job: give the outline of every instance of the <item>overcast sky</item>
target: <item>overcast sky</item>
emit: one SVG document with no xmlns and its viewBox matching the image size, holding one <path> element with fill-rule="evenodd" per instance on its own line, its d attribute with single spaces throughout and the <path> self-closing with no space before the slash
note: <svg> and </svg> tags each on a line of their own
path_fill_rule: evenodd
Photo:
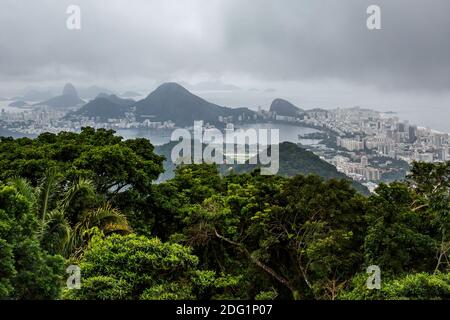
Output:
<svg viewBox="0 0 450 320">
<path fill-rule="evenodd" d="M 450 1 L 445 0 L 224 0 L 32 0 L 2 0 L 0 10 L 0 96 L 22 91 L 25 86 L 58 87 L 69 81 L 77 85 L 97 84 L 118 91 L 137 90 L 147 94 L 161 82 L 172 81 L 194 84 L 210 82 L 196 87 L 199 92 L 203 87 L 210 89 L 227 83 L 242 89 L 204 93 L 206 97 L 224 105 L 267 106 L 274 97 L 287 98 L 302 107 L 329 107 L 358 105 L 383 109 L 401 110 L 417 109 L 437 112 L 450 109 Z M 370 31 L 366 28 L 367 8 L 371 3 L 381 6 L 382 30 Z M 81 30 L 73 31 L 66 29 L 66 9 L 71 3 L 81 7 Z"/>
</svg>

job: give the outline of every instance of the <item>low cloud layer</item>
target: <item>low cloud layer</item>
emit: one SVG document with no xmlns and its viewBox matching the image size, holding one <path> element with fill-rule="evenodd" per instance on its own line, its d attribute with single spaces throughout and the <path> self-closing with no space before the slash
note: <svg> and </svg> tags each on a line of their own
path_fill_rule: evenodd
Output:
<svg viewBox="0 0 450 320">
<path fill-rule="evenodd" d="M 97 84 L 126 89 L 150 87 L 165 80 L 187 81 L 194 84 L 206 81 L 258 88 L 262 91 L 270 87 L 282 88 L 285 83 L 300 83 L 312 86 L 317 83 L 332 82 L 350 88 L 370 87 L 378 92 L 393 93 L 416 92 L 445 94 L 450 89 L 450 2 L 446 0 L 342 0 L 206 0 L 132 0 L 61 0 L 2 0 L 0 14 L 0 84 L 4 91 L 28 85 L 48 85 L 66 82 Z M 378 4 L 382 10 L 382 31 L 369 31 L 366 27 L 366 8 L 372 4 Z M 81 6 L 82 30 L 72 31 L 66 29 L 66 9 L 71 3 Z"/>
</svg>

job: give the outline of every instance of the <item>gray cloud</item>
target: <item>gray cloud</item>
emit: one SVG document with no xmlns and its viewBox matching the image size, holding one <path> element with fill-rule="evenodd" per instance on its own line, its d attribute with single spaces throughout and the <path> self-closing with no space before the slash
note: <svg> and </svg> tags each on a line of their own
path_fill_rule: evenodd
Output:
<svg viewBox="0 0 450 320">
<path fill-rule="evenodd" d="M 222 80 L 248 83 L 248 88 L 268 83 L 275 84 L 287 81 L 304 82 L 338 81 L 347 85 L 369 86 L 386 91 L 447 91 L 450 87 L 450 18 L 450 2 L 446 0 L 435 0 L 431 3 L 425 0 L 280 0 L 158 0 L 41 0 L 37 1 L 19 0 L 3 0 L 0 13 L 0 84 L 5 88 L 18 85 L 32 84 L 36 85 L 68 81 L 96 83 L 118 87 L 152 86 L 161 81 L 177 79 L 193 83 Z M 82 11 L 82 31 L 70 31 L 65 28 L 66 9 L 69 4 L 79 4 Z M 383 31 L 369 31 L 366 27 L 366 8 L 373 3 L 381 5 Z"/>
<path fill-rule="evenodd" d="M 225 25 L 226 52 L 231 52 L 230 58 L 238 63 L 232 64 L 235 69 L 242 68 L 250 73 L 272 78 L 297 80 L 331 78 L 378 86 L 383 88 L 420 89 L 442 90 L 450 88 L 450 20 L 448 16 L 450 9 L 450 2 L 437 0 L 432 2 L 414 0 L 403 1 L 397 0 L 375 1 L 355 0 L 333 1 L 283 1 L 279 2 L 264 0 L 259 2 L 237 1 L 249 4 L 229 13 Z M 382 8 L 382 31 L 369 31 L 366 27 L 366 7 L 376 2 Z"/>
</svg>

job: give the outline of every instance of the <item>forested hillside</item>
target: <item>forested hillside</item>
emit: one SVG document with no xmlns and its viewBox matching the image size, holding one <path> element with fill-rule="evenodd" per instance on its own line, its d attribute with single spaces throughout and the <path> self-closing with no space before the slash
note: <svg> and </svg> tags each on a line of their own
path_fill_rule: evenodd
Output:
<svg viewBox="0 0 450 320">
<path fill-rule="evenodd" d="M 279 144 L 279 169 L 277 174 L 281 176 L 290 177 L 300 174 L 306 175 L 313 174 L 317 175 L 325 179 L 342 179 L 351 181 L 352 186 L 358 191 L 364 194 L 369 194 L 368 189 L 360 183 L 353 181 L 344 174 L 337 171 L 336 167 L 328 163 L 313 153 L 304 149 L 294 143 L 284 142 Z M 171 159 L 171 153 L 177 142 L 171 142 L 164 145 L 155 147 L 155 152 L 160 155 L 166 157 L 163 163 L 164 169 L 164 173 L 159 176 L 159 181 L 165 181 L 174 177 L 176 166 Z M 236 173 L 247 173 L 259 168 L 259 165 L 251 165 L 247 160 L 247 164 L 223 164 L 218 167 L 220 172 L 225 175 L 232 171 Z M 203 151 L 207 145 L 203 145 Z M 191 154 L 194 153 L 192 148 Z"/>
</svg>

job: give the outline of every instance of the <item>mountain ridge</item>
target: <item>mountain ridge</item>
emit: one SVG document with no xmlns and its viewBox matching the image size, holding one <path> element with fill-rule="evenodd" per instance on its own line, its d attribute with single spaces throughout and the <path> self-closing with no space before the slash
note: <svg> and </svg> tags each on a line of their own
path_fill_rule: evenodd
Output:
<svg viewBox="0 0 450 320">
<path fill-rule="evenodd" d="M 274 112 L 278 115 L 282 116 L 286 116 L 295 117 L 305 113 L 305 110 L 302 109 L 296 106 L 290 102 L 286 100 L 279 98 L 278 98 L 274 100 L 273 101 L 270 107 L 270 112 Z"/>
<path fill-rule="evenodd" d="M 172 121 L 179 126 L 192 126 L 194 121 L 201 120 L 214 124 L 220 123 L 219 117 L 231 117 L 233 121 L 239 121 L 239 116 L 248 117 L 255 117 L 257 113 L 246 108 L 237 108 L 235 109 L 217 105 L 206 100 L 198 96 L 193 94 L 185 88 L 177 83 L 169 82 L 161 85 L 151 93 L 144 99 L 135 103 L 136 111 L 136 116 L 142 121 L 146 119 L 153 121 Z"/>
<path fill-rule="evenodd" d="M 114 94 L 110 95 L 104 93 L 100 93 L 96 98 L 90 101 L 78 110 L 70 113 L 65 118 L 84 117 L 93 119 L 97 119 L 105 122 L 109 119 L 116 119 L 123 118 L 126 112 L 130 111 L 131 106 L 136 102 L 131 99 L 124 99 L 120 98 Z"/>
<path fill-rule="evenodd" d="M 64 87 L 61 95 L 51 98 L 48 100 L 33 104 L 33 106 L 38 106 L 43 105 L 48 106 L 54 108 L 65 108 L 74 107 L 81 104 L 85 103 L 85 101 L 79 98 L 78 94 L 75 88 L 71 83 L 67 83 Z"/>
</svg>

